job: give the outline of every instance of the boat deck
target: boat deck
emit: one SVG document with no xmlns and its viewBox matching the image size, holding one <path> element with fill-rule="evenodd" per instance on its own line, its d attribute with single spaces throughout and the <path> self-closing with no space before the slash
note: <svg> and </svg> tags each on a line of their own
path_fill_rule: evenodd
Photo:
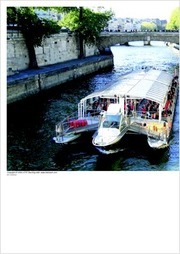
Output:
<svg viewBox="0 0 180 254">
<path fill-rule="evenodd" d="M 71 127 L 66 131 L 67 135 L 69 133 L 73 133 L 75 134 L 85 132 L 92 131 L 96 130 L 98 126 L 98 122 L 94 123 L 89 125 L 77 127 Z"/>
<path fill-rule="evenodd" d="M 177 75 L 172 81 L 172 76 L 164 72 L 152 70 L 147 73 L 140 73 L 137 77 L 129 78 L 122 78 L 119 83 L 113 85 L 91 94 L 82 99 L 78 105 L 78 117 L 68 117 L 56 125 L 56 135 L 58 143 L 67 141 L 68 142 L 75 139 L 80 136 L 80 134 L 84 132 L 95 131 L 102 127 L 103 128 L 108 126 L 100 125 L 101 121 L 103 123 L 107 116 L 107 121 L 112 122 L 112 115 L 121 114 L 123 121 L 120 122 L 119 127 L 120 134 L 117 134 L 117 140 L 120 140 L 126 133 L 130 133 L 146 135 L 148 139 L 148 143 L 151 147 L 155 147 L 155 143 L 159 142 L 161 146 L 168 143 L 170 137 L 178 94 L 178 79 Z M 112 143 L 111 140 L 115 137 L 113 130 L 108 133 L 110 137 L 106 143 Z M 96 111 L 89 112 L 86 105 L 93 105 L 92 109 Z M 104 140 L 108 139 L 106 131 L 104 133 Z M 106 105 L 107 109 L 103 109 L 102 105 Z M 95 106 L 100 105 L 101 111 Z M 97 132 L 93 137 L 98 136 Z M 116 109 L 116 104 L 118 107 L 118 112 Z M 116 128 L 112 125 L 110 128 Z M 114 111 L 112 111 L 112 104 Z M 151 139 L 156 141 L 151 141 Z"/>
</svg>

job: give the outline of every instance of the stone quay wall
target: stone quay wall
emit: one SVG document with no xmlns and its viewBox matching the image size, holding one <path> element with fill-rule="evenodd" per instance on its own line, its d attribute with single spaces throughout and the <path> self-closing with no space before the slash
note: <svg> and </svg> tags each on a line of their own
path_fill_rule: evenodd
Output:
<svg viewBox="0 0 180 254">
<path fill-rule="evenodd" d="M 12 30 L 8 30 L 7 35 L 7 103 L 9 104 L 21 100 L 45 90 L 90 74 L 92 74 L 106 68 L 111 68 L 113 65 L 113 55 L 108 51 L 103 54 L 98 51 L 97 47 L 94 46 L 90 47 L 84 44 L 84 49 L 85 57 L 82 59 L 78 59 L 79 51 L 78 45 L 75 36 L 65 33 L 61 33 L 52 35 L 48 38 L 44 39 L 43 43 L 41 47 L 36 47 L 35 51 L 39 68 L 38 70 L 28 70 L 29 60 L 28 53 L 23 36 L 20 32 Z"/>
<path fill-rule="evenodd" d="M 113 55 L 99 55 L 87 57 L 83 59 L 78 59 L 65 62 L 44 67 L 37 70 L 26 70 L 10 76 L 7 79 L 7 104 L 13 103 L 31 96 L 40 92 L 73 80 L 95 73 L 104 69 L 111 68 L 113 67 Z"/>
<path fill-rule="evenodd" d="M 63 32 L 51 35 L 50 37 L 43 40 L 42 46 L 34 48 L 36 55 L 39 68 L 40 67 L 58 63 L 63 62 L 74 59 L 78 59 L 79 50 L 78 45 L 76 38 L 73 34 L 70 34 Z M 29 61 L 29 57 L 24 38 L 21 32 L 16 30 L 7 30 L 7 76 L 12 75 L 19 72 L 19 71 L 28 69 Z M 98 52 L 97 47 L 84 45 L 85 57 L 96 55 Z"/>
</svg>

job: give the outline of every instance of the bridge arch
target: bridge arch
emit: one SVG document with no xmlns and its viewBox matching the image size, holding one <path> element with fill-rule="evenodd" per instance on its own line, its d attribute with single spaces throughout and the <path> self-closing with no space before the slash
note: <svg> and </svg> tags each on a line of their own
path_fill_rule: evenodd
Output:
<svg viewBox="0 0 180 254">
<path fill-rule="evenodd" d="M 177 32 L 108 32 L 102 32 L 98 42 L 98 46 L 100 49 L 103 48 L 109 47 L 118 44 L 125 44 L 129 42 L 138 41 L 143 41 L 144 43 L 144 45 L 150 45 L 150 42 L 153 41 L 163 41 L 165 42 L 179 44 L 179 33 Z"/>
</svg>

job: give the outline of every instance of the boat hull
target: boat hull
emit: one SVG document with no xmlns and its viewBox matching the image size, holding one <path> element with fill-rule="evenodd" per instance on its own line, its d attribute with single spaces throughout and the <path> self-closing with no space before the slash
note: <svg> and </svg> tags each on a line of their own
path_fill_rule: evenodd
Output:
<svg viewBox="0 0 180 254">
<path fill-rule="evenodd" d="M 121 134 L 119 135 L 110 142 L 106 143 L 102 142 L 104 141 L 100 142 L 99 142 L 101 138 L 98 138 L 98 133 L 96 132 L 93 136 L 93 138 L 92 143 L 95 148 L 102 153 L 107 154 L 116 153 L 122 150 L 122 147 L 121 149 L 120 144 L 122 140 L 123 136 Z"/>
<path fill-rule="evenodd" d="M 55 143 L 60 144 L 67 144 L 74 141 L 74 140 L 78 139 L 81 135 L 82 134 L 68 134 L 70 135 L 59 136 L 53 137 L 53 141 L 54 139 Z"/>
<path fill-rule="evenodd" d="M 165 140 L 157 140 L 152 138 L 148 138 L 147 141 L 149 146 L 154 149 L 164 149 L 168 147 L 169 146 L 169 142 Z"/>
</svg>

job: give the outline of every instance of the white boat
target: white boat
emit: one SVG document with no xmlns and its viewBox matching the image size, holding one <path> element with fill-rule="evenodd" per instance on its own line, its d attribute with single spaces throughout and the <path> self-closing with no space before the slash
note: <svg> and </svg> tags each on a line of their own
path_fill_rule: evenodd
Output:
<svg viewBox="0 0 180 254">
<path fill-rule="evenodd" d="M 56 125 L 56 136 L 53 138 L 56 143 L 64 144 L 73 141 L 80 136 L 82 132 L 90 131 L 94 132 L 92 143 L 97 149 L 102 150 L 111 149 L 117 145 L 126 133 L 132 133 L 146 135 L 149 146 L 158 149 L 163 148 L 168 146 L 171 133 L 176 101 L 178 94 L 178 79 L 177 75 L 173 76 L 165 71 L 155 70 L 153 69 L 148 71 L 140 71 L 131 73 L 123 76 L 114 84 L 107 86 L 100 90 L 93 92 L 81 100 L 78 105 L 78 112 L 76 117 L 68 117 Z"/>
<path fill-rule="evenodd" d="M 107 111 L 103 114 L 100 125 L 98 129 L 93 136 L 93 140 L 92 141 L 94 146 L 103 148 L 108 147 L 108 148 L 117 143 L 124 136 L 128 129 L 128 125 L 123 113 L 122 105 L 118 103 L 119 104 L 110 104 L 108 107 Z"/>
<path fill-rule="evenodd" d="M 170 136 L 172 128 L 175 107 L 178 94 L 178 78 L 176 75 L 173 79 L 173 76 L 164 71 L 156 70 L 149 70 L 151 71 L 135 73 L 122 77 L 119 82 L 103 91 L 103 93 L 99 93 L 99 97 L 107 97 L 112 98 L 116 95 L 119 107 L 117 111 L 117 105 L 110 104 L 103 118 L 99 127 L 93 136 L 92 144 L 99 150 L 103 152 L 107 150 L 111 150 L 116 147 L 119 142 L 126 133 L 132 133 L 146 135 L 148 144 L 151 148 L 158 149 L 167 147 L 169 144 Z M 119 119 L 116 125 L 112 124 L 115 119 Z"/>
</svg>

